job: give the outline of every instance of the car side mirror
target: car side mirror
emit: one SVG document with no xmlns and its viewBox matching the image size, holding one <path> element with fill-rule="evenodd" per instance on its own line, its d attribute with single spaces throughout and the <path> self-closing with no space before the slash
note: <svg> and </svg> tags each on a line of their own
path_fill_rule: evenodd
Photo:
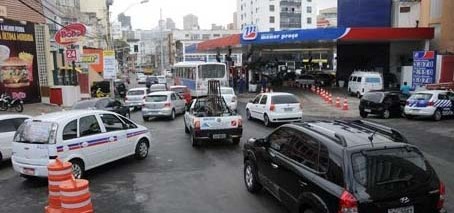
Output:
<svg viewBox="0 0 454 213">
<path fill-rule="evenodd" d="M 270 143 L 265 139 L 261 138 L 261 139 L 252 138 L 247 141 L 257 147 L 263 147 L 267 148 L 270 147 Z"/>
</svg>

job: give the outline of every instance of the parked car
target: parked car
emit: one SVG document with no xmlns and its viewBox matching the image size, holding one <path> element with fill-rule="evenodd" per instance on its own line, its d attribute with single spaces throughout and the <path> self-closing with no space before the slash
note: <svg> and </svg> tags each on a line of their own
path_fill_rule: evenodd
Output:
<svg viewBox="0 0 454 213">
<path fill-rule="evenodd" d="M 386 120 L 392 116 L 402 116 L 403 112 L 406 102 L 406 97 L 397 91 L 371 91 L 366 93 L 365 93 L 361 99 L 359 107 L 360 115 L 362 118 L 366 118 L 370 114 L 374 114 L 379 115 Z"/>
<path fill-rule="evenodd" d="M 161 91 L 159 92 L 152 92 L 146 96 L 144 104 L 142 108 L 142 112 L 143 120 L 146 121 L 150 119 L 148 118 L 155 117 L 167 117 L 174 120 L 177 114 L 184 114 L 185 110 L 186 103 L 184 99 L 183 99 L 176 93 L 172 91 Z"/>
<path fill-rule="evenodd" d="M 14 135 L 21 124 L 26 120 L 31 118 L 30 116 L 18 114 L 7 114 L 3 115 L 0 115 L 0 163 L 4 160 L 10 159 L 12 154 L 12 144 L 14 137 Z"/>
<path fill-rule="evenodd" d="M 186 101 L 186 104 L 188 104 L 190 103 L 192 99 L 190 91 L 186 86 L 182 85 L 176 85 L 174 86 L 170 86 L 170 91 L 174 91 L 175 92 Z"/>
<path fill-rule="evenodd" d="M 322 73 L 317 73 L 319 74 L 315 74 L 316 84 L 319 86 L 326 87 L 330 86 L 335 83 L 335 76 L 330 74 Z"/>
<path fill-rule="evenodd" d="M 136 79 L 138 82 L 140 78 L 145 77 L 147 77 L 142 73 L 136 73 Z"/>
<path fill-rule="evenodd" d="M 74 104 L 72 108 L 74 110 L 82 110 L 86 109 L 93 110 L 104 110 L 114 112 L 126 117 L 130 117 L 130 111 L 129 107 L 124 105 L 121 101 L 110 98 L 95 98 L 97 99 L 93 99 L 80 101 Z"/>
<path fill-rule="evenodd" d="M 377 72 L 370 72 L 356 71 L 354 72 L 353 72 L 349 79 L 348 86 L 348 92 L 352 95 L 356 95 L 356 97 L 360 98 L 367 92 L 375 90 L 382 90 L 384 89 L 383 78 L 381 74 Z"/>
<path fill-rule="evenodd" d="M 412 118 L 416 116 L 427 117 L 432 117 L 433 120 L 437 121 L 441 120 L 444 116 L 450 116 L 454 115 L 454 93 L 443 90 L 428 90 L 414 93 L 407 101 L 404 112 L 407 118 Z"/>
<path fill-rule="evenodd" d="M 149 91 L 150 93 L 154 92 L 163 91 L 167 91 L 167 85 L 165 84 L 154 84 L 149 87 Z"/>
<path fill-rule="evenodd" d="M 83 178 L 85 171 L 89 170 L 110 162 L 133 155 L 138 159 L 142 159 L 147 158 L 151 141 L 151 135 L 149 131 L 146 127 L 139 125 L 128 119 L 112 112 L 92 110 L 75 110 L 45 114 L 26 121 L 20 126 L 16 133 L 13 144 L 13 151 L 12 162 L 14 170 L 26 178 L 41 177 L 48 177 L 47 165 L 55 159 L 58 158 L 72 163 L 72 171 L 75 178 Z"/>
<path fill-rule="evenodd" d="M 237 109 L 238 102 L 237 97 L 233 88 L 229 87 L 221 87 L 221 94 L 227 104 L 230 109 L 236 111 Z"/>
<path fill-rule="evenodd" d="M 296 78 L 295 83 L 298 84 L 296 85 L 300 87 L 307 86 L 316 85 L 316 80 L 314 76 L 312 75 L 302 75 Z"/>
<path fill-rule="evenodd" d="M 137 109 L 141 108 L 144 102 L 144 100 L 149 91 L 148 92 L 148 88 L 141 87 L 143 88 L 135 88 L 131 89 L 127 92 L 125 100 L 125 104 L 129 107 L 134 107 L 132 108 Z"/>
<path fill-rule="evenodd" d="M 252 100 L 246 105 L 246 112 L 248 120 L 255 119 L 260 120 L 264 122 L 265 126 L 269 126 L 273 123 L 292 122 L 297 121 L 301 121 L 303 116 L 302 107 L 301 103 L 295 95 L 288 93 L 262 93 Z"/>
<path fill-rule="evenodd" d="M 408 143 L 404 136 L 394 129 L 365 121 L 315 121 L 291 124 L 281 126 L 265 137 L 257 139 L 253 138 L 246 142 L 243 149 L 244 161 L 244 179 L 247 190 L 252 193 L 258 193 L 263 187 L 285 205 L 291 212 L 300 213 L 322 213 L 352 212 L 358 213 L 381 212 L 393 213 L 436 212 L 445 212 L 443 207 L 446 194 L 444 184 L 439 179 L 435 171 L 418 148 Z"/>
<path fill-rule="evenodd" d="M 145 83 L 147 88 L 150 88 L 151 85 L 159 83 L 158 82 L 158 78 L 155 76 L 148 76 L 146 77 L 146 81 Z"/>
<path fill-rule="evenodd" d="M 139 78 L 138 76 L 138 81 L 137 79 L 138 84 L 146 84 L 147 82 L 148 77 L 142 74 Z"/>
</svg>

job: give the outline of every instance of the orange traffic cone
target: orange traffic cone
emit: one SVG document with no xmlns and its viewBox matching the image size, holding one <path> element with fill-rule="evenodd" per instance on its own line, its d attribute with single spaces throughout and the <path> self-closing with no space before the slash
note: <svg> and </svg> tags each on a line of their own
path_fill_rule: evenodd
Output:
<svg viewBox="0 0 454 213">
<path fill-rule="evenodd" d="M 344 98 L 344 102 L 343 105 L 342 110 L 349 110 L 349 108 L 347 98 Z"/>
<path fill-rule="evenodd" d="M 337 97 L 336 100 L 335 106 L 338 108 L 341 108 L 340 97 Z"/>
<path fill-rule="evenodd" d="M 48 206 L 45 207 L 45 213 L 61 213 L 61 205 L 59 185 L 64 182 L 72 179 L 72 164 L 68 162 L 63 162 L 56 158 L 56 161 L 48 165 L 48 188 L 49 192 L 48 201 Z"/>
<path fill-rule="evenodd" d="M 91 200 L 91 195 L 89 191 L 89 183 L 87 180 L 79 179 L 77 180 L 73 179 L 65 182 L 60 185 L 60 188 L 62 213 L 93 213 L 93 208 Z"/>
<path fill-rule="evenodd" d="M 328 100 L 328 104 L 333 104 L 333 101 L 332 94 L 330 94 Z"/>
</svg>

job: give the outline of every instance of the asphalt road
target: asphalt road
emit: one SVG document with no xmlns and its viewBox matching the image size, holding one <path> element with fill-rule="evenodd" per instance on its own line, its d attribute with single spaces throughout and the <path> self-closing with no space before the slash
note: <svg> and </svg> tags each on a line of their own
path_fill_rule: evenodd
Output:
<svg viewBox="0 0 454 213">
<path fill-rule="evenodd" d="M 87 177 L 90 181 L 90 190 L 92 194 L 92 200 L 96 212 L 116 212 L 120 213 L 161 212 L 169 213 L 178 212 L 261 212 L 271 212 L 275 213 L 287 212 L 285 208 L 269 194 L 265 192 L 255 195 L 248 193 L 244 186 L 242 172 L 243 166 L 241 149 L 242 145 L 234 145 L 226 143 L 206 144 L 199 148 L 193 148 L 189 141 L 189 137 L 184 132 L 184 127 L 182 115 L 173 121 L 165 120 L 155 120 L 143 123 L 140 112 L 132 114 L 132 119 L 146 126 L 152 131 L 153 137 L 151 152 L 148 158 L 142 161 L 138 161 L 133 158 L 123 159 L 95 169 L 87 173 Z M 446 120 L 441 122 L 421 121 L 408 121 L 404 119 L 393 119 L 389 120 L 371 119 L 399 129 L 409 138 L 411 142 L 419 146 L 425 152 L 428 159 L 447 186 L 448 194 L 448 210 L 454 210 L 453 202 L 449 199 L 449 195 L 454 195 L 454 157 L 453 153 L 454 133 L 454 120 Z M 0 212 L 42 212 L 47 202 L 47 181 L 26 181 L 13 172 L 10 163 L 2 163 L 0 167 Z M 243 141 L 251 137 L 262 137 L 272 130 L 255 121 L 245 121 Z M 244 104 L 240 104 L 239 109 L 244 118 Z M 311 120 L 316 118 L 305 118 Z"/>
</svg>

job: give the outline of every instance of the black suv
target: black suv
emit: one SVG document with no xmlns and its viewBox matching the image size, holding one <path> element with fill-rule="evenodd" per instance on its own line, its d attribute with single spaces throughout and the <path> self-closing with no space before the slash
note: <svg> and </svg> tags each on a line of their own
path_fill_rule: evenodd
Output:
<svg viewBox="0 0 454 213">
<path fill-rule="evenodd" d="M 244 178 L 246 187 L 251 193 L 256 193 L 263 187 L 289 208 L 291 212 L 306 213 L 424 213 L 446 212 L 443 208 L 445 193 L 445 187 L 417 147 L 407 143 L 406 139 L 396 130 L 367 121 L 314 121 L 283 125 L 263 139 L 250 139 L 244 146 Z"/>
<path fill-rule="evenodd" d="M 379 115 L 383 118 L 387 119 L 393 116 L 402 116 L 404 108 L 408 97 L 406 97 L 399 92 L 391 91 L 370 91 L 363 95 L 361 99 L 359 107 L 360 115 L 362 118 L 366 118 L 370 114 L 374 114 Z"/>
</svg>

